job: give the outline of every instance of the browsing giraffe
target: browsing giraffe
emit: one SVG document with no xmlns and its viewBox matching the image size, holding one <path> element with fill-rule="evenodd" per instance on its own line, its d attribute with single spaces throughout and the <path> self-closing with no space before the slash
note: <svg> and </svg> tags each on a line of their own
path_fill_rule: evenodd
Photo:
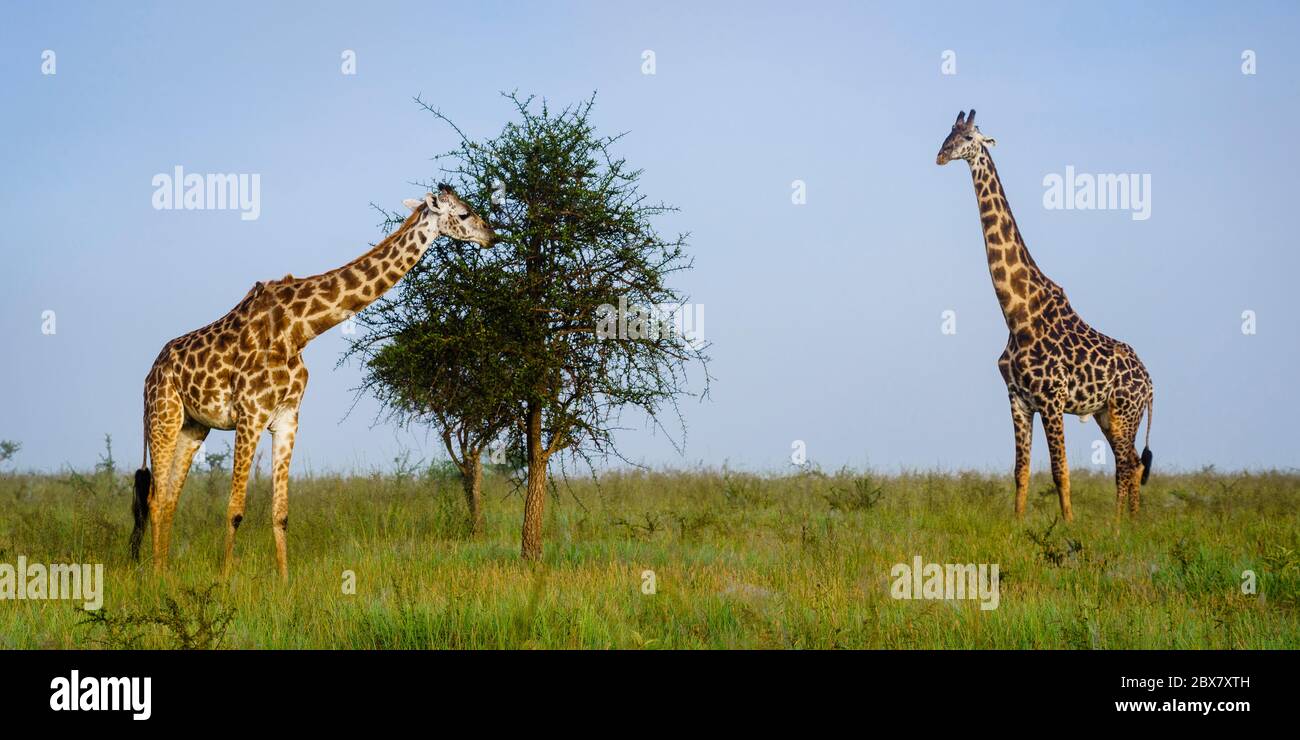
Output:
<svg viewBox="0 0 1300 740">
<path fill-rule="evenodd" d="M 235 534 L 243 518 L 248 478 L 255 449 L 263 431 L 270 428 L 273 448 L 273 529 L 279 575 L 288 578 L 286 547 L 288 473 L 297 429 L 298 411 L 309 375 L 299 354 L 309 341 L 375 301 L 417 264 L 433 239 L 441 235 L 487 247 L 495 241 L 495 233 L 446 185 L 420 199 L 403 202 L 413 211 L 397 230 L 353 262 L 320 275 L 256 283 L 240 303 L 218 321 L 166 343 L 147 376 L 144 391 L 144 461 L 135 478 L 134 526 L 129 549 L 137 561 L 146 517 L 151 521 L 155 569 L 166 568 L 173 516 L 194 455 L 212 428 L 236 431 L 223 570 L 231 572 Z"/>
<path fill-rule="evenodd" d="M 988 148 L 996 143 L 974 126 L 975 111 L 960 113 L 936 158 L 938 166 L 959 158 L 968 162 L 977 196 L 991 277 L 1010 335 L 998 364 L 1009 393 L 1016 445 L 1015 472 L 1016 486 L 1015 513 L 1022 516 L 1026 505 L 1034 413 L 1041 414 L 1049 446 L 1051 466 L 1064 520 L 1073 520 L 1064 437 L 1063 413 L 1094 418 L 1109 442 L 1116 461 L 1116 517 L 1121 515 L 1126 499 L 1131 515 L 1138 512 L 1140 485 L 1146 483 L 1152 463 L 1149 441 L 1153 410 L 1153 387 L 1144 365 L 1130 346 L 1104 335 L 1087 325 L 1071 307 L 1062 288 L 1043 274 L 1029 254 L 1010 209 Z M 1139 460 L 1134 442 L 1144 410 L 1147 415 L 1146 442 Z"/>
</svg>

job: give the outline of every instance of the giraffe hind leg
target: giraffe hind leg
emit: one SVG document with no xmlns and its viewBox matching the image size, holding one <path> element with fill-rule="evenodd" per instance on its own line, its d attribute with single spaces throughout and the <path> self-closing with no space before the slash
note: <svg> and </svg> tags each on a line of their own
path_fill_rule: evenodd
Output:
<svg viewBox="0 0 1300 740">
<path fill-rule="evenodd" d="M 1146 480 L 1151 463 L 1152 456 L 1149 449 L 1145 449 L 1139 458 L 1136 449 L 1136 437 L 1143 408 L 1139 406 L 1129 409 L 1131 415 L 1128 424 L 1129 434 L 1127 446 L 1130 452 L 1132 463 L 1131 469 L 1127 479 L 1129 494 L 1129 514 L 1134 515 L 1138 514 L 1140 507 L 1141 486 Z"/>
<path fill-rule="evenodd" d="M 1011 396 L 1011 411 L 1013 420 L 1016 449 L 1014 473 L 1016 489 L 1014 511 L 1017 516 L 1023 516 L 1026 507 L 1030 477 L 1030 468 L 1033 428 L 1033 414 L 1017 397 Z"/>
<path fill-rule="evenodd" d="M 1140 480 L 1143 474 L 1143 464 L 1136 451 L 1135 440 L 1140 410 L 1135 414 L 1130 404 L 1121 399 L 1112 399 L 1105 413 L 1109 423 L 1103 427 L 1114 456 L 1116 469 L 1116 519 L 1121 518 L 1126 505 L 1130 514 L 1137 514 L 1140 504 Z"/>
<path fill-rule="evenodd" d="M 1042 416 L 1049 447 L 1053 477 L 1057 489 L 1063 520 L 1069 522 L 1073 520 L 1070 490 L 1069 471 L 1065 444 L 1063 415 L 1058 412 L 1044 412 Z"/>
<path fill-rule="evenodd" d="M 176 508 L 191 466 L 194 454 L 208 434 L 208 428 L 185 418 L 176 434 L 169 465 L 165 468 L 158 464 L 158 470 L 165 484 L 159 489 L 158 502 L 161 549 L 166 558 L 170 553 L 170 544 Z"/>
<path fill-rule="evenodd" d="M 1148 448 L 1139 458 L 1136 447 L 1136 438 L 1145 404 L 1127 401 L 1116 404 L 1116 413 L 1124 418 L 1123 434 L 1116 437 L 1125 451 L 1128 461 L 1127 469 L 1123 481 L 1127 489 L 1128 499 L 1128 507 L 1130 515 L 1138 514 L 1140 507 L 1140 495 L 1141 485 L 1146 476 L 1146 472 L 1151 461 L 1151 455 Z"/>
<path fill-rule="evenodd" d="M 1129 475 L 1128 469 L 1129 459 L 1123 440 L 1124 419 L 1114 414 L 1113 404 L 1108 404 L 1107 408 L 1095 415 L 1096 420 L 1111 448 L 1115 464 L 1116 501 L 1115 516 L 1116 520 L 1120 519 L 1128 499 L 1129 490 L 1126 481 Z"/>
<path fill-rule="evenodd" d="M 189 474 L 195 454 L 210 432 L 209 428 L 187 418 L 179 431 L 167 479 L 167 499 L 164 503 L 165 519 L 164 528 L 169 543 L 176 507 Z"/>
<path fill-rule="evenodd" d="M 184 413 L 179 391 L 162 385 L 151 394 L 149 411 L 150 459 L 151 467 L 149 473 L 153 488 L 148 497 L 148 504 L 155 571 L 162 572 L 167 566 L 169 543 L 167 504 L 171 497 L 169 486 L 174 454 L 184 419 Z"/>
<path fill-rule="evenodd" d="M 171 480 L 177 499 L 182 492 L 192 466 L 194 456 L 209 434 L 211 429 L 193 420 L 186 420 L 179 436 L 171 472 Z"/>
</svg>

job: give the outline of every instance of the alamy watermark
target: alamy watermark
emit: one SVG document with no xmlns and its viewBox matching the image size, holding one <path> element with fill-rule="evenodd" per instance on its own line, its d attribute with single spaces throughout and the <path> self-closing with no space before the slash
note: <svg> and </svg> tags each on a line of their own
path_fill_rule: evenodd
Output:
<svg viewBox="0 0 1300 740">
<path fill-rule="evenodd" d="M 77 669 L 72 669 L 68 677 L 58 676 L 51 680 L 50 686 L 52 690 L 49 705 L 52 711 L 130 711 L 134 720 L 148 720 L 151 716 L 151 677 L 111 677 L 81 676 Z"/>
<path fill-rule="evenodd" d="M 185 173 L 181 165 L 176 165 L 172 173 L 159 173 L 153 176 L 151 183 L 154 188 L 152 203 L 154 210 L 238 210 L 242 221 L 258 220 L 260 213 L 260 174 L 234 173 Z"/>
<path fill-rule="evenodd" d="M 672 303 L 649 306 L 629 305 L 626 296 L 619 296 L 618 305 L 602 304 L 596 310 L 596 336 L 601 339 L 657 340 L 678 336 L 694 348 L 704 345 L 704 308 L 703 304 Z"/>
<path fill-rule="evenodd" d="M 29 563 L 25 556 L 18 556 L 16 564 L 0 563 L 0 600 L 82 600 L 84 609 L 90 611 L 98 610 L 103 605 L 103 564 L 59 564 Z"/>
<path fill-rule="evenodd" d="M 959 600 L 964 599 L 979 600 L 980 610 L 992 610 L 998 608 L 1000 598 L 999 564 L 953 564 L 925 563 L 921 555 L 916 555 L 911 564 L 899 563 L 892 567 L 890 574 L 893 579 L 890 592 L 893 599 Z"/>
<path fill-rule="evenodd" d="M 1045 189 L 1043 196 L 1043 207 L 1049 210 L 1130 210 L 1132 220 L 1144 221 L 1151 217 L 1151 173 L 1104 173 L 1100 174 L 1076 173 L 1075 168 L 1067 165 L 1064 174 L 1050 173 L 1045 176 L 1042 182 Z"/>
</svg>

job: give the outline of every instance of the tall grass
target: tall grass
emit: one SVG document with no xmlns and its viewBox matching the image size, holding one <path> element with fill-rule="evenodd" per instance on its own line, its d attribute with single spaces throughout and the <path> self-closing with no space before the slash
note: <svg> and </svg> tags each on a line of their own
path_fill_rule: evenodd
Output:
<svg viewBox="0 0 1300 740">
<path fill-rule="evenodd" d="M 173 570 L 162 579 L 126 558 L 130 520 L 128 491 L 102 472 L 93 477 L 0 475 L 0 562 L 105 563 L 103 613 L 89 617 L 77 602 L 0 600 L 0 647 L 441 648 L 1300 648 L 1300 475 L 1281 472 L 1157 474 L 1144 489 L 1142 515 L 1116 524 L 1111 476 L 1074 472 L 1075 523 L 1060 523 L 1050 477 L 1035 475 L 1028 515 L 1014 519 L 1010 478 L 970 473 L 915 472 L 886 476 L 851 471 L 759 476 L 712 470 L 614 473 L 557 487 L 548 505 L 544 561 L 531 567 L 517 558 L 522 498 L 503 477 L 485 479 L 486 531 L 469 537 L 458 481 L 438 474 L 300 478 L 291 483 L 290 584 L 282 588 L 275 574 L 267 479 L 253 483 L 231 580 L 218 578 L 228 476 L 196 468 L 181 499 L 173 541 Z M 937 563 L 999 563 L 1001 605 L 983 612 L 975 601 L 893 600 L 890 568 L 917 555 Z M 1241 592 L 1245 570 L 1256 575 L 1256 594 Z M 355 578 L 355 594 L 343 593 L 348 571 Z M 652 570 L 655 594 L 642 592 Z"/>
</svg>

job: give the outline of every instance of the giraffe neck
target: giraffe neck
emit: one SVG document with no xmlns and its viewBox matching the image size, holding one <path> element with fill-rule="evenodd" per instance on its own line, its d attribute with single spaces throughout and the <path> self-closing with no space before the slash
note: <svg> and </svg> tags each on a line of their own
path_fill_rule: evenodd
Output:
<svg viewBox="0 0 1300 740">
<path fill-rule="evenodd" d="M 396 231 L 360 257 L 334 270 L 296 281 L 293 302 L 288 305 L 289 330 L 294 343 L 300 348 L 313 338 L 351 317 L 379 298 L 417 264 L 436 236 L 435 222 L 422 207 L 408 218 Z"/>
<path fill-rule="evenodd" d="M 996 294 L 1008 326 L 1012 332 L 1027 328 L 1031 317 L 1038 309 L 1037 293 L 1050 283 L 1031 257 L 1019 231 L 988 149 L 981 146 L 981 153 L 969 164 L 978 202 L 989 268 Z"/>
</svg>

